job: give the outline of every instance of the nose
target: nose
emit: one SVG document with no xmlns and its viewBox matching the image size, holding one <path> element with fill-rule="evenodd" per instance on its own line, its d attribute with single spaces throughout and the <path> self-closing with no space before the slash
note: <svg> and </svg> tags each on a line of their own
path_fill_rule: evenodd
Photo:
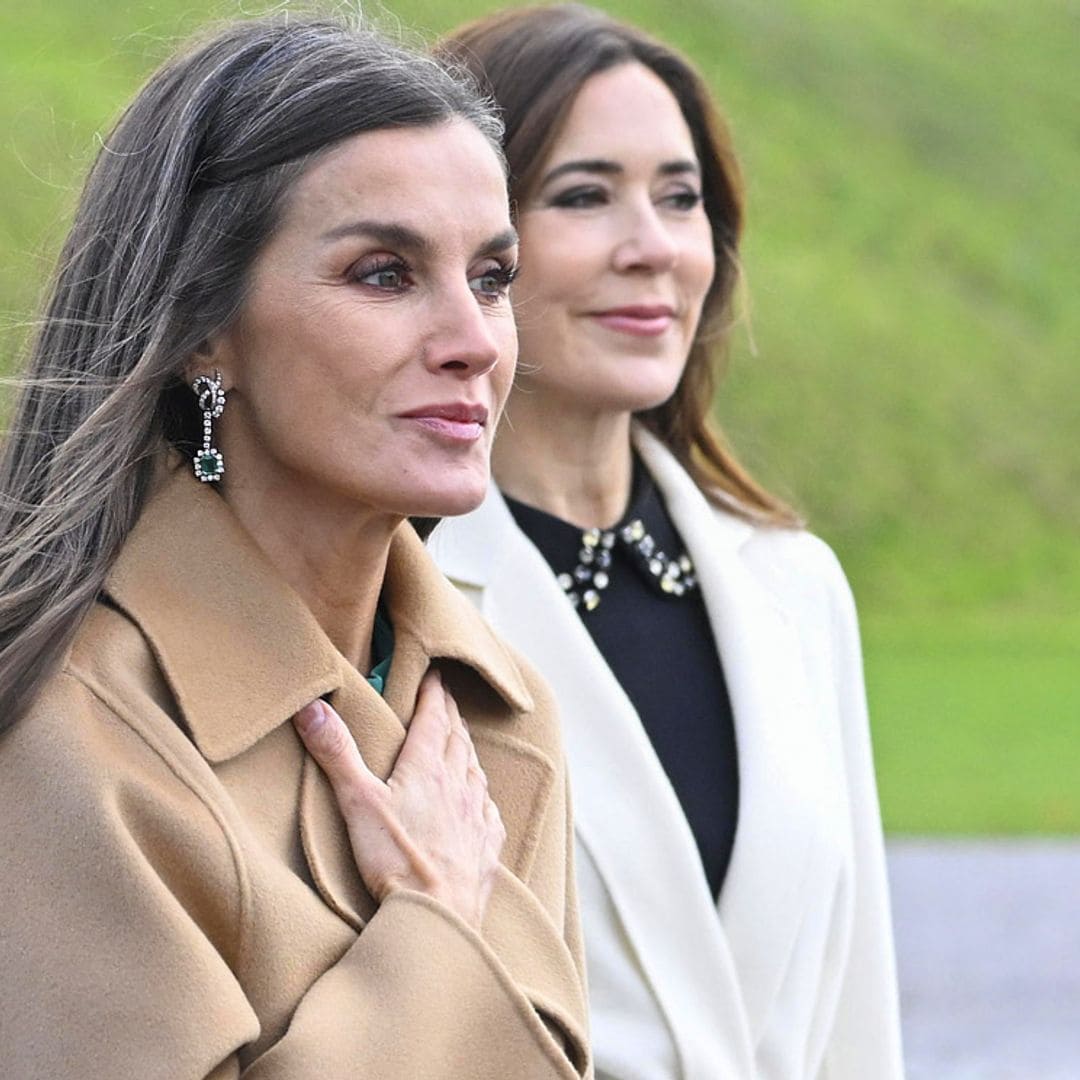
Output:
<svg viewBox="0 0 1080 1080">
<path fill-rule="evenodd" d="M 644 199 L 641 204 L 628 208 L 623 235 L 613 251 L 613 263 L 616 269 L 625 272 L 641 271 L 655 273 L 672 269 L 678 261 L 679 247 L 676 239 L 650 199 Z"/>
<path fill-rule="evenodd" d="M 486 374 L 498 364 L 504 352 L 502 338 L 497 332 L 497 321 L 501 316 L 483 309 L 478 297 L 466 283 L 446 294 L 433 313 L 425 350 L 425 363 L 432 372 L 446 371 L 466 380 Z"/>
</svg>

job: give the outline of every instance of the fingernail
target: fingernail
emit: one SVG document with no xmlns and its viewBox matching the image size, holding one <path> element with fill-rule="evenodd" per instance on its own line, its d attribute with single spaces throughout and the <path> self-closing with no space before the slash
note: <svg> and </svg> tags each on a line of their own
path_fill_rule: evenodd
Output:
<svg viewBox="0 0 1080 1080">
<path fill-rule="evenodd" d="M 326 717 L 326 710 L 321 700 L 316 699 L 298 712 L 293 718 L 294 724 L 302 736 L 308 736 L 318 731 L 325 721 Z"/>
</svg>

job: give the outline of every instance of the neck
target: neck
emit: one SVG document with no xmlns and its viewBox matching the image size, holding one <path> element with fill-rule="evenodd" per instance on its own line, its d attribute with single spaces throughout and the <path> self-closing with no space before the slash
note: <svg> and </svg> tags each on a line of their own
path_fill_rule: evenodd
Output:
<svg viewBox="0 0 1080 1080">
<path fill-rule="evenodd" d="M 622 517 L 630 500 L 632 477 L 632 456 L 629 413 L 583 414 L 537 406 L 535 399 L 525 394 L 513 394 L 493 447 L 493 474 L 502 492 L 582 528 L 611 526 Z"/>
<path fill-rule="evenodd" d="M 401 518 L 358 511 L 355 506 L 332 505 L 297 490 L 296 485 L 230 481 L 222 492 L 231 508 L 282 576 L 305 602 L 333 644 L 361 673 L 370 670 L 375 613 L 384 578 L 391 538 Z"/>
</svg>

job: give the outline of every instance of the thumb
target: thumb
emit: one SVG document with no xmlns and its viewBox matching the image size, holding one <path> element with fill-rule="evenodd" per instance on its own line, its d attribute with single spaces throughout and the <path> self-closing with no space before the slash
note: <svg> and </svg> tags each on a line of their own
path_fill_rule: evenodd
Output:
<svg viewBox="0 0 1080 1080">
<path fill-rule="evenodd" d="M 306 749 L 326 775 L 332 786 L 339 795 L 344 791 L 356 792 L 372 784 L 382 784 L 367 767 L 352 735 L 341 718 L 329 704 L 318 698 L 298 712 L 293 718 L 294 725 Z"/>
</svg>

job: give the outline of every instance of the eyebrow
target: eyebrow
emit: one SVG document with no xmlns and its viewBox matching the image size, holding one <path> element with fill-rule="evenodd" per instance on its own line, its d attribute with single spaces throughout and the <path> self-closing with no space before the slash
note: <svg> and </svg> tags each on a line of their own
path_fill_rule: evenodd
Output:
<svg viewBox="0 0 1080 1080">
<path fill-rule="evenodd" d="M 430 238 L 410 227 L 399 223 L 370 220 L 359 220 L 338 225 L 322 234 L 321 239 L 328 243 L 352 236 L 368 237 L 387 247 L 426 257 L 433 253 L 434 245 Z M 479 245 L 476 251 L 477 256 L 503 251 L 518 244 L 518 233 L 512 226 L 487 239 Z"/>
<path fill-rule="evenodd" d="M 572 160 L 559 165 L 548 172 L 541 180 L 542 187 L 562 175 L 572 172 L 585 172 L 606 175 L 617 175 L 624 172 L 624 167 L 616 161 L 596 158 Z M 683 175 L 690 173 L 696 175 L 700 174 L 700 167 L 694 160 L 681 159 L 662 163 L 657 170 L 663 176 Z"/>
</svg>

